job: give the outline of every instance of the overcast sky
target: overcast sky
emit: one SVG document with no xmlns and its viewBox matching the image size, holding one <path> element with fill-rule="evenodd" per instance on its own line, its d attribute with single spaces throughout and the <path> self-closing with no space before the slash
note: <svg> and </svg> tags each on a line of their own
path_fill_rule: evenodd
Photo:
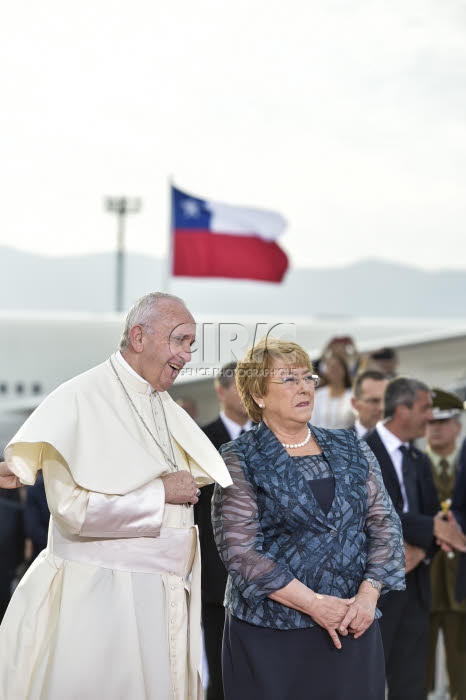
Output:
<svg viewBox="0 0 466 700">
<path fill-rule="evenodd" d="M 143 210 L 128 219 L 127 249 L 161 257 L 167 252 L 170 176 L 179 187 L 200 196 L 230 203 L 276 209 L 289 223 L 281 242 L 295 266 L 340 266 L 364 257 L 377 257 L 435 269 L 445 267 L 466 268 L 466 3 L 462 0 L 169 0 L 83 0 L 71 3 L 60 0 L 17 0 L 4 4 L 0 17 L 0 56 L 3 67 L 0 142 L 1 215 L 0 244 L 52 255 L 94 252 L 115 248 L 117 220 L 103 209 L 104 196 L 123 194 L 142 197 Z"/>
</svg>

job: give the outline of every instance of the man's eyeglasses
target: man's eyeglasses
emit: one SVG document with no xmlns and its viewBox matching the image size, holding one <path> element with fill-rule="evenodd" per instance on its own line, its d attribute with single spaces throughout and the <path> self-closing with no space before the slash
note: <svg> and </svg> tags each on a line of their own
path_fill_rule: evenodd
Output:
<svg viewBox="0 0 466 700">
<path fill-rule="evenodd" d="M 269 383 L 273 383 L 289 387 L 297 386 L 301 380 L 304 382 L 305 386 L 312 386 L 316 389 L 319 384 L 321 378 L 317 375 L 313 374 L 314 375 L 307 375 L 300 377 L 293 375 L 283 377 L 279 380 L 270 380 Z"/>
</svg>

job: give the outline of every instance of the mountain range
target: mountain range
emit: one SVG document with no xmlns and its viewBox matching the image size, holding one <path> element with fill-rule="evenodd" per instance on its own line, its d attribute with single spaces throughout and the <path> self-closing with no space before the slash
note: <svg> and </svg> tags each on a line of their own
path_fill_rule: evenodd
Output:
<svg viewBox="0 0 466 700">
<path fill-rule="evenodd" d="M 193 311 L 214 314 L 286 314 L 290 317 L 303 316 L 429 317 L 466 318 L 466 270 L 449 270 L 427 271 L 416 267 L 378 260 L 365 259 L 342 268 L 293 268 L 281 285 L 235 280 L 171 278 L 169 291 L 182 297 Z M 46 257 L 0 246 L 0 310 L 109 312 L 115 310 L 116 258 L 114 252 L 64 257 Z M 127 252 L 125 261 L 124 308 L 128 307 L 139 296 L 164 286 L 164 262 L 153 257 Z"/>
</svg>

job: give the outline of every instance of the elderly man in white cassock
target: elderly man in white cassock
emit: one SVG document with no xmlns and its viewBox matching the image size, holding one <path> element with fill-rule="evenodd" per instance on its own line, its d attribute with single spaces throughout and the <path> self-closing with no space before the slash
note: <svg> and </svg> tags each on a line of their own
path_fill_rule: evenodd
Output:
<svg viewBox="0 0 466 700">
<path fill-rule="evenodd" d="M 0 629 L 0 698 L 11 700 L 67 699 L 196 700 L 202 697 L 200 619 L 200 565 L 192 505 L 198 501 L 199 487 L 215 481 L 224 487 L 232 483 L 222 460 L 202 430 L 166 393 L 189 358 L 195 337 L 195 321 L 181 299 L 155 292 L 140 299 L 128 313 L 119 351 L 100 365 L 60 386 L 39 406 L 7 446 L 0 475 L 3 485 L 32 484 L 42 468 L 51 516 L 48 544 L 17 587 Z"/>
</svg>

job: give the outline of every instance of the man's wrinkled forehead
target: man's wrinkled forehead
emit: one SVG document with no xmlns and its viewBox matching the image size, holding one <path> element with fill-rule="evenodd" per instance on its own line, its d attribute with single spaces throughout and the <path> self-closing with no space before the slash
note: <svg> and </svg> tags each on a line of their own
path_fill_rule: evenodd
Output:
<svg viewBox="0 0 466 700">
<path fill-rule="evenodd" d="M 168 342 L 171 346 L 172 342 L 177 345 L 184 343 L 187 345 L 193 345 L 196 339 L 196 325 L 193 320 L 185 322 L 175 317 L 171 318 L 166 318 L 155 324 L 154 333 L 161 339 Z"/>
<path fill-rule="evenodd" d="M 167 328 L 167 333 L 168 337 L 189 338 L 194 341 L 196 337 L 196 324 L 190 322 L 188 323 L 179 323 L 171 327 Z"/>
<path fill-rule="evenodd" d="M 156 324 L 163 326 L 165 332 L 170 335 L 174 332 L 182 332 L 183 335 L 189 334 L 195 336 L 196 332 L 196 324 L 194 318 L 185 306 L 177 303 L 167 302 L 161 307 Z"/>
</svg>

